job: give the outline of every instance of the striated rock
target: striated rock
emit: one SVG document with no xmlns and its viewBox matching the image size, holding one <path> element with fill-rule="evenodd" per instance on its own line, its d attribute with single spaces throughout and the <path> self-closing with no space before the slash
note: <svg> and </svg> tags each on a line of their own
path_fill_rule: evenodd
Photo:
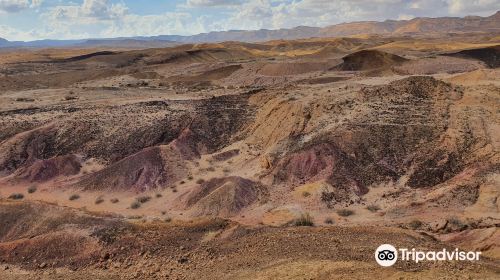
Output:
<svg viewBox="0 0 500 280">
<path fill-rule="evenodd" d="M 201 184 L 189 194 L 185 200 L 186 206 L 197 216 L 222 216 L 224 217 L 236 215 L 245 208 L 257 202 L 264 203 L 268 195 L 267 189 L 259 183 L 239 177 L 233 176 L 234 177 L 215 178 Z"/>
</svg>

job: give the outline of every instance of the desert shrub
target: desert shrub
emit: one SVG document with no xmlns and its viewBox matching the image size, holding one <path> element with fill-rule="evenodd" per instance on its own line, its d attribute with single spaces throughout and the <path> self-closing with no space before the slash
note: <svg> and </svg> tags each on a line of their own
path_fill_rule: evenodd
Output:
<svg viewBox="0 0 500 280">
<path fill-rule="evenodd" d="M 415 230 L 416 229 L 420 228 L 423 224 L 420 220 L 412 220 L 408 225 L 410 228 Z"/>
<path fill-rule="evenodd" d="M 144 203 L 148 202 L 151 198 L 150 196 L 139 196 L 141 197 L 137 197 L 136 200 L 139 203 Z"/>
<path fill-rule="evenodd" d="M 206 170 L 210 172 L 216 171 L 215 170 L 215 168 L 211 166 L 206 169 Z"/>
<path fill-rule="evenodd" d="M 169 217 L 166 217 L 164 220 L 164 222 L 169 223 L 173 220 Z"/>
<path fill-rule="evenodd" d="M 205 180 L 201 178 L 197 180 L 196 183 L 198 184 L 202 184 L 206 181 Z"/>
<path fill-rule="evenodd" d="M 327 218 L 323 221 L 327 224 L 333 224 L 334 222 L 335 221 L 331 218 L 329 217 Z"/>
<path fill-rule="evenodd" d="M 377 205 L 374 204 L 367 206 L 366 209 L 372 212 L 376 212 L 380 210 L 381 208 Z"/>
<path fill-rule="evenodd" d="M 161 198 L 162 196 L 162 194 L 158 193 L 154 196 L 156 196 L 156 198 Z"/>
<path fill-rule="evenodd" d="M 15 200 L 19 200 L 24 198 L 24 195 L 20 193 L 14 193 L 16 194 L 12 194 L 7 198 Z"/>
<path fill-rule="evenodd" d="M 104 199 L 101 197 L 97 197 L 95 201 L 96 206 L 97 205 L 100 204 L 104 202 Z"/>
<path fill-rule="evenodd" d="M 191 175 L 186 178 L 189 180 L 193 180 L 193 175 L 192 177 Z"/>
<path fill-rule="evenodd" d="M 185 181 L 180 181 L 179 185 L 180 184 L 185 184 Z"/>
<path fill-rule="evenodd" d="M 306 214 L 301 214 L 301 216 L 294 221 L 294 225 L 297 226 L 314 226 L 313 218 L 311 217 L 309 213 L 304 213 Z"/>
<path fill-rule="evenodd" d="M 119 199 L 115 198 L 111 198 L 113 199 L 110 199 L 110 202 L 114 204 L 119 202 Z"/>
<path fill-rule="evenodd" d="M 176 187 L 175 189 L 174 187 L 172 190 L 173 193 L 176 193 L 177 191 Z"/>
<path fill-rule="evenodd" d="M 31 98 L 26 98 L 20 97 L 22 98 L 16 98 L 16 101 L 19 102 L 33 102 L 36 100 Z"/>
<path fill-rule="evenodd" d="M 447 220 L 449 224 L 454 226 L 458 226 L 462 225 L 462 223 L 460 219 L 456 217 L 451 217 L 447 219 Z"/>
<path fill-rule="evenodd" d="M 422 202 L 412 201 L 410 204 L 410 206 L 414 207 L 419 206 L 423 204 Z"/>
<path fill-rule="evenodd" d="M 80 197 L 80 195 L 76 194 L 74 194 L 70 196 L 69 199 L 71 201 L 78 200 Z"/>
<path fill-rule="evenodd" d="M 448 224 L 447 228 L 449 229 L 449 228 L 457 230 L 462 230 L 467 228 L 467 225 L 458 218 L 456 217 L 452 217 L 447 219 Z"/>
<path fill-rule="evenodd" d="M 140 219 L 144 216 L 140 215 L 131 215 L 126 218 L 130 219 L 134 219 L 135 220 Z"/>
<path fill-rule="evenodd" d="M 329 192 L 323 191 L 321 194 L 321 201 L 326 204 L 328 208 L 332 208 L 334 204 L 335 198 L 335 193 L 333 192 Z"/>
<path fill-rule="evenodd" d="M 136 201 L 132 202 L 132 203 L 130 207 L 132 209 L 137 209 L 141 207 L 141 203 L 137 201 Z"/>
<path fill-rule="evenodd" d="M 354 214 L 354 211 L 353 211 L 349 209 L 340 209 L 336 211 L 339 216 L 345 217 L 350 216 Z"/>
<path fill-rule="evenodd" d="M 79 99 L 77 97 L 68 95 L 64 97 L 64 100 L 68 101 L 73 100 Z"/>
<path fill-rule="evenodd" d="M 165 211 L 161 211 L 161 212 L 162 215 L 166 215 L 167 212 Z"/>
<path fill-rule="evenodd" d="M 302 191 L 302 196 L 305 197 L 309 197 L 311 194 L 309 192 L 305 191 L 303 193 Z"/>
<path fill-rule="evenodd" d="M 224 168 L 223 171 L 225 173 L 229 173 L 231 170 L 227 168 Z"/>
<path fill-rule="evenodd" d="M 36 192 L 37 191 L 37 187 L 35 186 L 30 186 L 27 190 L 27 192 L 31 194 Z"/>
</svg>

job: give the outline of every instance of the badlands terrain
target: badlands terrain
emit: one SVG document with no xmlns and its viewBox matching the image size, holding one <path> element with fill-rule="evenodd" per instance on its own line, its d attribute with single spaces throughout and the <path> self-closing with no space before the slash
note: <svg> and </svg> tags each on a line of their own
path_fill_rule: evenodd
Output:
<svg viewBox="0 0 500 280">
<path fill-rule="evenodd" d="M 50 49 L 0 49 L 0 279 L 248 279 L 498 279 L 500 271 L 500 32 L 451 34 L 447 36 L 376 35 L 271 41 L 256 43 L 230 42 L 180 45 L 168 48 L 129 50 L 108 48 Z M 379 267 L 372 256 L 376 248 L 382 243 L 423 250 L 450 248 L 481 251 L 483 256 L 479 262 L 399 262 L 391 268 Z"/>
</svg>

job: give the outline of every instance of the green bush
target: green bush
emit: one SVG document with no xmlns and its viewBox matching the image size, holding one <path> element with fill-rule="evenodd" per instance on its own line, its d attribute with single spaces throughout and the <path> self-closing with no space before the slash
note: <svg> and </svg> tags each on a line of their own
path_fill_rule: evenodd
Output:
<svg viewBox="0 0 500 280">
<path fill-rule="evenodd" d="M 299 218 L 294 221 L 294 225 L 297 226 L 314 226 L 313 218 L 311 217 L 309 213 L 304 213 L 306 214 L 302 214 Z"/>
<path fill-rule="evenodd" d="M 150 196 L 139 196 L 141 197 L 137 197 L 136 200 L 136 201 L 140 203 L 144 203 L 148 202 L 151 198 Z"/>
<path fill-rule="evenodd" d="M 337 210 L 337 214 L 340 216 L 345 217 L 350 216 L 354 214 L 354 211 L 353 210 L 345 209 L 339 209 L 341 210 Z"/>
<path fill-rule="evenodd" d="M 15 200 L 20 200 L 24 198 L 24 195 L 20 193 L 14 193 L 16 194 L 12 194 L 7 198 Z"/>
<path fill-rule="evenodd" d="M 423 224 L 420 220 L 412 220 L 409 224 L 409 226 L 410 228 L 415 230 L 416 229 L 420 228 Z"/>
<path fill-rule="evenodd" d="M 367 206 L 366 209 L 372 212 L 376 212 L 380 210 L 381 208 L 377 205 L 372 204 L 372 205 Z"/>
<path fill-rule="evenodd" d="M 28 191 L 29 194 L 35 193 L 37 191 L 37 187 L 35 186 L 30 186 L 27 191 Z"/>
<path fill-rule="evenodd" d="M 463 230 L 467 228 L 467 224 L 463 222 L 457 217 L 451 217 L 447 219 L 448 224 L 447 228 L 449 229 L 456 230 Z"/>
<path fill-rule="evenodd" d="M 130 208 L 133 209 L 137 209 L 141 207 L 141 203 L 137 201 L 135 201 L 131 204 Z"/>
<path fill-rule="evenodd" d="M 104 199 L 102 197 L 98 197 L 97 199 L 96 197 L 95 203 L 96 205 L 100 204 L 104 202 Z"/>
<path fill-rule="evenodd" d="M 197 180 L 196 183 L 198 184 L 202 184 L 206 181 L 205 180 L 201 178 Z"/>
</svg>

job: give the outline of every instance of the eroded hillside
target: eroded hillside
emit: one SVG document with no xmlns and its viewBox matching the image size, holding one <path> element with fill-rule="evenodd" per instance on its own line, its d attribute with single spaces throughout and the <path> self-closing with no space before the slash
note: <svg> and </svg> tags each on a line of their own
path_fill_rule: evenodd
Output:
<svg viewBox="0 0 500 280">
<path fill-rule="evenodd" d="M 494 36 L 486 43 L 479 37 L 414 40 L 379 36 L 270 42 L 255 44 L 235 42 L 178 46 L 170 48 L 129 51 L 65 51 L 63 56 L 54 57 L 40 49 L 21 61 L 13 52 L 0 66 L 0 214 L 6 226 L 0 229 L 0 260 L 8 264 L 21 264 L 21 269 L 84 268 L 88 274 L 107 279 L 134 273 L 138 275 L 176 275 L 180 279 L 193 279 L 202 274 L 211 279 L 222 279 L 209 265 L 228 271 L 227 279 L 256 279 L 253 272 L 260 270 L 257 279 L 272 279 L 288 268 L 294 280 L 302 271 L 288 267 L 293 263 L 305 269 L 319 270 L 318 279 L 329 273 L 362 267 L 353 272 L 361 278 L 371 273 L 374 265 L 367 262 L 380 238 L 417 243 L 425 247 L 455 246 L 482 251 L 487 261 L 464 269 L 471 275 L 493 276 L 498 269 L 499 247 L 500 144 L 498 44 Z M 393 272 L 374 270 L 381 277 L 396 277 L 394 273 L 415 278 L 445 275 L 450 267 L 396 267 Z M 307 217 L 319 228 L 293 228 L 300 218 Z M 331 255 L 313 248 L 327 242 L 337 254 Z M 249 254 L 245 259 L 232 258 L 241 249 Z M 308 261 L 298 257 L 306 251 L 311 253 Z M 56 248 L 52 244 L 59 239 L 66 245 Z M 154 260 L 162 260 L 163 266 L 148 265 Z M 261 248 L 270 250 L 258 261 Z M 278 246 L 287 254 L 277 257 Z M 367 240 L 348 237 L 364 235 Z M 11 271 L 7 278 L 22 272 Z M 162 244 L 158 250 L 152 244 Z"/>
</svg>

